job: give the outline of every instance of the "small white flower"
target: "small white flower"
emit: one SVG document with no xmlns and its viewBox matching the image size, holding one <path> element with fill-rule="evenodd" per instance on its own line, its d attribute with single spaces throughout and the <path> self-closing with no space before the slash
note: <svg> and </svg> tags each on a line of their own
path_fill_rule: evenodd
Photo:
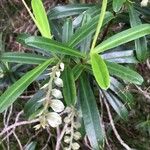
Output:
<svg viewBox="0 0 150 150">
<path fill-rule="evenodd" d="M 77 131 L 74 133 L 74 138 L 75 140 L 79 140 L 81 137 L 81 133 Z"/>
<path fill-rule="evenodd" d="M 64 71 L 64 63 L 60 63 L 60 71 Z"/>
<path fill-rule="evenodd" d="M 48 113 L 46 117 L 49 125 L 53 127 L 58 127 L 62 122 L 61 116 L 57 113 L 55 112 L 52 112 Z"/>
<path fill-rule="evenodd" d="M 68 144 L 70 143 L 70 137 L 69 136 L 65 136 L 64 138 L 64 142 Z"/>
<path fill-rule="evenodd" d="M 59 100 L 55 99 L 53 99 L 52 101 L 51 99 L 50 106 L 55 112 L 62 112 L 63 111 L 65 107 L 63 103 Z"/>
<path fill-rule="evenodd" d="M 65 117 L 64 120 L 65 123 L 67 124 L 71 122 L 71 121 L 70 117 Z"/>
<path fill-rule="evenodd" d="M 42 125 L 38 124 L 33 127 L 35 130 L 38 130 L 42 127 L 40 126 Z"/>
<path fill-rule="evenodd" d="M 52 94 L 55 98 L 59 99 L 63 98 L 62 93 L 60 90 L 56 89 L 52 89 Z"/>
<path fill-rule="evenodd" d="M 63 87 L 63 80 L 60 78 L 58 77 L 54 79 L 54 84 L 55 82 L 56 86 L 61 87 Z"/>
<path fill-rule="evenodd" d="M 66 107 L 65 111 L 63 112 L 67 113 L 71 113 L 72 110 L 71 107 Z"/>
<path fill-rule="evenodd" d="M 75 122 L 74 125 L 75 128 L 78 129 L 82 126 L 81 125 L 80 122 Z"/>
<path fill-rule="evenodd" d="M 61 74 L 60 71 L 56 71 L 56 77 L 60 77 Z"/>
<path fill-rule="evenodd" d="M 72 148 L 73 150 L 77 150 L 81 147 L 80 146 L 79 144 L 75 142 L 76 143 L 72 143 Z"/>
<path fill-rule="evenodd" d="M 65 134 L 70 134 L 71 132 L 71 127 L 67 127 Z"/>
<path fill-rule="evenodd" d="M 141 6 L 144 7 L 148 5 L 149 0 L 142 0 L 141 2 Z"/>
</svg>

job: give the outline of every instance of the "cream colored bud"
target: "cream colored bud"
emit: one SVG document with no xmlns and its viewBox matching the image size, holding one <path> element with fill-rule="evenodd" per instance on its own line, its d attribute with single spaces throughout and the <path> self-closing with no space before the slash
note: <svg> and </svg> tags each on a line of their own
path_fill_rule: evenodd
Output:
<svg viewBox="0 0 150 150">
<path fill-rule="evenodd" d="M 54 79 L 54 81 L 55 85 L 59 87 L 63 87 L 63 80 L 60 78 L 58 77 Z"/>
<path fill-rule="evenodd" d="M 60 71 L 64 71 L 64 63 L 60 63 Z"/>
<path fill-rule="evenodd" d="M 74 138 L 75 140 L 79 140 L 81 137 L 81 133 L 77 131 L 74 133 Z"/>
<path fill-rule="evenodd" d="M 142 0 L 141 3 L 141 5 L 142 7 L 146 7 L 148 4 L 149 0 Z"/>
<path fill-rule="evenodd" d="M 56 71 L 56 77 L 60 77 L 61 74 L 60 71 Z"/>
<path fill-rule="evenodd" d="M 63 150 L 70 150 L 70 148 L 66 147 L 64 147 Z"/>
<path fill-rule="evenodd" d="M 77 150 L 81 147 L 80 146 L 79 144 L 75 142 L 76 143 L 72 143 L 72 148 L 73 150 Z"/>
<path fill-rule="evenodd" d="M 51 99 L 50 106 L 55 112 L 62 112 L 63 111 L 65 107 L 63 103 L 59 100 L 55 99 L 53 99 L 52 101 Z"/>
<path fill-rule="evenodd" d="M 56 89 L 52 89 L 52 94 L 55 98 L 59 99 L 63 98 L 62 93 L 60 90 Z"/>
<path fill-rule="evenodd" d="M 69 107 L 67 106 L 64 112 L 67 113 L 71 113 L 72 110 L 71 107 Z"/>
<path fill-rule="evenodd" d="M 51 112 L 49 113 L 48 113 L 46 117 L 49 125 L 53 127 L 58 127 L 62 122 L 61 116 L 55 112 Z"/>
<path fill-rule="evenodd" d="M 67 127 L 65 134 L 70 134 L 71 132 L 71 127 Z"/>
<path fill-rule="evenodd" d="M 33 127 L 35 130 L 38 130 L 42 127 L 40 126 L 42 125 L 38 124 Z"/>
<path fill-rule="evenodd" d="M 80 122 L 75 122 L 74 125 L 75 128 L 78 129 L 82 126 L 81 125 Z"/>
<path fill-rule="evenodd" d="M 70 137 L 69 136 L 65 136 L 64 138 L 64 142 L 68 144 L 70 143 Z"/>
<path fill-rule="evenodd" d="M 65 117 L 64 120 L 64 121 L 66 124 L 70 123 L 71 119 L 69 117 Z"/>
</svg>

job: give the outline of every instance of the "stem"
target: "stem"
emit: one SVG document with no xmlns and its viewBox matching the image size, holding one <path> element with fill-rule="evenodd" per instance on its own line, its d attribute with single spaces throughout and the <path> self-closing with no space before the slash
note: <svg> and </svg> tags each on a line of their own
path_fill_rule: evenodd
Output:
<svg viewBox="0 0 150 150">
<path fill-rule="evenodd" d="M 106 11 L 107 5 L 107 0 L 103 0 L 102 5 L 101 13 L 100 14 L 98 23 L 94 37 L 91 48 L 91 52 L 93 50 L 96 44 L 97 39 L 101 29 L 103 22 Z"/>
</svg>

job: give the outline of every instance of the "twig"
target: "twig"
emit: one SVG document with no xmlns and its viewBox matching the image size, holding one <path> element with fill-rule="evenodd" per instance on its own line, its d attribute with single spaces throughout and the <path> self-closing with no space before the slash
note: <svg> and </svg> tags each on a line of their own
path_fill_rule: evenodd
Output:
<svg viewBox="0 0 150 150">
<path fill-rule="evenodd" d="M 20 148 L 20 150 L 23 150 L 23 146 L 22 146 L 21 142 L 15 132 L 13 132 L 13 134 L 17 141 Z"/>
<path fill-rule="evenodd" d="M 114 123 L 110 110 L 109 106 L 105 98 L 104 99 L 104 103 L 106 107 L 108 114 L 111 126 L 112 126 L 112 129 L 116 137 L 122 146 L 127 150 L 133 150 L 123 141 L 118 133 L 118 132 L 115 127 Z"/>
<path fill-rule="evenodd" d="M 61 141 L 65 133 L 68 126 L 68 124 L 65 124 L 65 125 L 61 132 L 60 136 L 58 136 L 56 145 L 55 150 L 59 150 L 60 149 Z"/>
<path fill-rule="evenodd" d="M 39 122 L 39 119 L 34 119 L 36 120 L 26 121 L 18 122 L 9 126 L 9 127 L 2 129 L 4 130 L 0 133 L 0 137 L 1 136 L 7 132 L 8 131 L 12 129 L 12 128 L 16 128 L 17 126 L 26 125 L 34 123 Z"/>
</svg>

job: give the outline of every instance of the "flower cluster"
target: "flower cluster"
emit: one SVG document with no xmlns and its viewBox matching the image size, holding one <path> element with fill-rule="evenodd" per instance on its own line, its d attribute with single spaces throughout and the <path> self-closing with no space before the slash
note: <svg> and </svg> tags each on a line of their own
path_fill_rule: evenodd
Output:
<svg viewBox="0 0 150 150">
<path fill-rule="evenodd" d="M 81 147 L 80 146 L 78 143 L 78 139 L 79 141 L 81 137 L 81 133 L 77 130 L 81 127 L 81 125 L 78 119 L 77 118 L 78 115 L 76 111 L 73 107 L 71 108 L 72 107 L 67 107 L 65 110 L 66 113 L 67 111 L 67 115 L 64 119 L 65 124 L 67 124 L 68 125 L 65 132 L 64 141 L 65 142 L 67 146 L 63 149 L 66 150 L 77 150 Z"/>
<path fill-rule="evenodd" d="M 40 124 L 39 124 L 34 127 L 36 130 L 40 128 L 41 127 L 45 128 L 47 126 L 55 127 L 59 126 L 62 122 L 62 119 L 59 113 L 63 111 L 65 107 L 61 100 L 59 100 L 63 98 L 62 92 L 61 92 L 60 88 L 64 87 L 63 86 L 63 81 L 60 77 L 61 73 L 64 69 L 64 65 L 65 64 L 61 63 L 57 66 L 54 66 L 51 73 L 49 73 L 50 77 L 50 81 L 42 87 L 40 88 L 46 90 L 47 95 L 42 99 L 41 98 L 40 102 L 42 101 L 44 106 L 43 109 L 42 113 L 39 118 L 40 122 Z M 53 111 L 49 111 L 49 109 L 51 110 Z M 55 85 L 55 87 L 53 86 Z M 54 82 L 54 85 L 53 84 Z"/>
<path fill-rule="evenodd" d="M 142 0 L 141 3 L 141 5 L 142 7 L 146 7 L 148 4 L 149 0 Z"/>
</svg>

